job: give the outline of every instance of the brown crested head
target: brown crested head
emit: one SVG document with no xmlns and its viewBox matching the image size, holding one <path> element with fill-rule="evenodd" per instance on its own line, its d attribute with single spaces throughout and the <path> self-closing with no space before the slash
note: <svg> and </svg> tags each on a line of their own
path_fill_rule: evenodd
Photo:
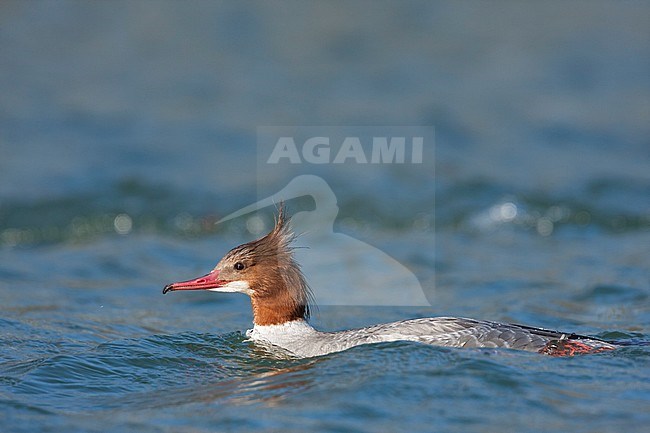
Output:
<svg viewBox="0 0 650 433">
<path fill-rule="evenodd" d="M 281 203 L 274 228 L 263 237 L 232 249 L 222 258 L 212 272 L 200 278 L 166 286 L 164 292 L 176 290 L 197 290 L 202 289 L 226 292 L 240 292 L 248 294 L 251 298 L 255 325 L 269 325 L 285 323 L 289 321 L 308 318 L 311 293 L 298 263 L 294 260 L 292 242 L 295 236 L 290 227 L 290 220 Z"/>
</svg>

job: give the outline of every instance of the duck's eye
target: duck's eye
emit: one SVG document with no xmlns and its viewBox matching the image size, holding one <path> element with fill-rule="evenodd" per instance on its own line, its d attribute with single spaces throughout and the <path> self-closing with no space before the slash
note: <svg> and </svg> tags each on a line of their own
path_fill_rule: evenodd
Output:
<svg viewBox="0 0 650 433">
<path fill-rule="evenodd" d="M 234 265 L 234 269 L 238 271 L 240 271 L 244 269 L 245 267 L 245 265 L 241 262 L 236 262 Z"/>
</svg>

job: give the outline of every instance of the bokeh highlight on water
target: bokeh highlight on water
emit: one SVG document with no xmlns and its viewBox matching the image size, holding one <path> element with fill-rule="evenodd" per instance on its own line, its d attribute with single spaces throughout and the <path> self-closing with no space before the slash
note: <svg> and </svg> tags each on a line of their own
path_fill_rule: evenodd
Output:
<svg viewBox="0 0 650 433">
<path fill-rule="evenodd" d="M 650 421 L 649 329 L 650 257 L 650 55 L 649 8 L 644 3 L 570 2 L 560 5 L 503 3 L 373 2 L 303 4 L 291 2 L 8 2 L 0 4 L 0 421 L 1 431 L 455 431 L 641 431 Z M 361 240 L 392 256 L 417 276 L 432 307 L 321 306 L 312 321 L 318 328 L 333 330 L 413 317 L 456 315 L 563 329 L 630 343 L 614 353 L 563 359 L 505 351 L 464 351 L 401 343 L 362 347 L 317 359 L 286 359 L 246 341 L 243 333 L 250 325 L 250 305 L 245 297 L 205 292 L 162 297 L 162 285 L 208 271 L 222 254 L 272 224 L 271 209 L 224 225 L 214 222 L 260 198 L 260 183 L 277 192 L 305 168 L 258 177 L 257 130 L 262 125 L 427 125 L 435 127 L 435 155 L 418 166 L 383 165 L 350 182 L 360 168 L 347 164 L 321 173 L 336 194 L 339 209 L 333 230 Z M 322 284 L 337 270 L 336 262 L 307 277 Z M 305 198 L 286 203 L 293 212 L 311 209 Z M 334 252 L 324 245 L 307 253 L 329 260 Z"/>
</svg>

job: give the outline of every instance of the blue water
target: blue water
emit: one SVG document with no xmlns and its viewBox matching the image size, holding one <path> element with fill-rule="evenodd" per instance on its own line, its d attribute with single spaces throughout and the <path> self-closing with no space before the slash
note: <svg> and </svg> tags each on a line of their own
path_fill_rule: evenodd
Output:
<svg viewBox="0 0 650 433">
<path fill-rule="evenodd" d="M 213 431 L 573 431 L 642 431 L 650 421 L 650 114 L 650 9 L 646 4 L 568 3 L 561 6 L 417 2 L 348 4 L 148 2 L 3 2 L 0 6 L 0 378 L 0 432 L 91 431 L 104 432 Z M 290 359 L 247 341 L 243 333 L 251 326 L 250 303 L 244 295 L 208 293 L 161 293 L 164 284 L 204 274 L 229 248 L 256 237 L 245 219 L 215 226 L 216 220 L 286 185 L 297 173 L 322 175 L 336 195 L 339 211 L 333 230 L 365 242 L 392 256 L 416 275 L 432 307 L 320 306 L 311 321 L 320 329 L 336 330 L 413 317 L 456 315 L 560 329 L 625 342 L 621 351 L 559 359 L 505 350 L 461 350 L 402 343 L 367 346 L 315 359 Z M 425 153 L 423 165 L 300 165 L 274 171 L 257 142 L 257 127 L 267 125 L 422 125 L 435 127 L 435 153 Z M 356 258 L 325 243 L 307 252 L 328 265 L 307 277 L 314 283 L 325 284 Z M 291 212 L 311 210 L 314 204 L 303 198 L 287 203 Z"/>
</svg>

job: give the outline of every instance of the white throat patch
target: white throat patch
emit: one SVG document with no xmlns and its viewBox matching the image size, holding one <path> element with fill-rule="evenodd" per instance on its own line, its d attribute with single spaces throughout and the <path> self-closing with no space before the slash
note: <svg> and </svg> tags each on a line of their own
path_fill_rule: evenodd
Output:
<svg viewBox="0 0 650 433">
<path fill-rule="evenodd" d="M 250 287 L 247 281 L 242 280 L 233 281 L 229 282 L 221 287 L 208 289 L 210 291 L 220 292 L 237 293 L 242 293 L 246 294 L 250 296 L 253 294 L 253 290 Z"/>
</svg>

